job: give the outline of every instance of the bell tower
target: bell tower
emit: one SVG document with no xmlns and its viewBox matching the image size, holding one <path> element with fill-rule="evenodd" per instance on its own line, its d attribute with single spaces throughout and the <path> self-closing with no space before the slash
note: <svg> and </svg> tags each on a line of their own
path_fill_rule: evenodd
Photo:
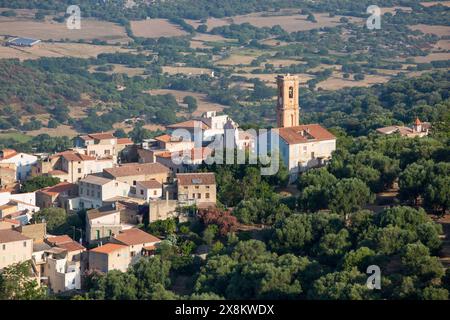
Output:
<svg viewBox="0 0 450 320">
<path fill-rule="evenodd" d="M 298 76 L 288 74 L 286 75 L 280 75 L 276 77 L 278 90 L 277 105 L 277 122 L 278 128 L 298 126 L 299 124 L 299 81 Z"/>
</svg>

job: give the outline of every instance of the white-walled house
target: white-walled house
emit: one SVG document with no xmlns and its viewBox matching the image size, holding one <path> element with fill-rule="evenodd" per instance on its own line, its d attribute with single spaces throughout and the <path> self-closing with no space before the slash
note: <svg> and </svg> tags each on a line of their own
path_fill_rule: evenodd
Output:
<svg viewBox="0 0 450 320">
<path fill-rule="evenodd" d="M 0 151 L 0 163 L 4 163 L 13 164 L 16 166 L 16 179 L 19 181 L 24 181 L 31 173 L 32 166 L 37 163 L 38 157 L 28 154 L 19 152 L 19 153 L 14 150 L 10 149 L 4 149 Z"/>
<path fill-rule="evenodd" d="M 292 181 L 296 179 L 299 173 L 315 167 L 319 167 L 325 165 L 331 158 L 332 152 L 336 150 L 336 137 L 323 127 L 317 124 L 309 124 L 291 127 L 279 128 L 273 131 L 275 139 L 278 137 L 278 148 L 283 160 L 289 171 Z"/>
<path fill-rule="evenodd" d="M 90 209 L 91 208 L 98 208 L 102 206 L 104 201 L 119 196 L 126 197 L 129 195 L 131 186 L 128 184 L 123 182 L 102 177 L 94 175 L 88 175 L 83 179 L 79 181 L 79 198 L 80 196 L 79 204 L 80 208 Z"/>
<path fill-rule="evenodd" d="M 136 197 L 139 198 L 147 200 L 145 201 L 150 201 L 150 199 L 157 199 L 162 197 L 162 187 L 163 187 L 161 183 L 155 180 L 149 180 L 147 181 L 138 181 L 136 184 Z"/>
</svg>

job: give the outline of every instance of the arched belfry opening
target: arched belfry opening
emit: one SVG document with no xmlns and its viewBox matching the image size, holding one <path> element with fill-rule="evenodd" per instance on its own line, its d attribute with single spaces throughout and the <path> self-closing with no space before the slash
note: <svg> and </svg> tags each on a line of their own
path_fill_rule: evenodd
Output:
<svg viewBox="0 0 450 320">
<path fill-rule="evenodd" d="M 277 124 L 279 128 L 286 127 L 299 126 L 299 81 L 298 76 L 288 75 L 280 75 L 276 78 L 277 80 L 278 95 L 277 108 Z"/>
</svg>

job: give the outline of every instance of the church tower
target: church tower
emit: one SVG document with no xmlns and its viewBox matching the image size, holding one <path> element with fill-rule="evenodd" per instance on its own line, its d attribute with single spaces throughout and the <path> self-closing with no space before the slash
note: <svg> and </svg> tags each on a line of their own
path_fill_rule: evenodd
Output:
<svg viewBox="0 0 450 320">
<path fill-rule="evenodd" d="M 289 75 L 280 75 L 276 78 L 277 80 L 278 93 L 277 104 L 277 122 L 278 128 L 298 126 L 299 124 L 299 80 L 298 76 L 287 74 Z"/>
</svg>

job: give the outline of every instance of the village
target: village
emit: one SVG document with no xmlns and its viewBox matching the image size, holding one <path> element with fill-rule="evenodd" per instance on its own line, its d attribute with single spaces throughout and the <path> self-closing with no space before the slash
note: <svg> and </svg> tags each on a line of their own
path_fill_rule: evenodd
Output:
<svg viewBox="0 0 450 320">
<path fill-rule="evenodd" d="M 216 204 L 216 180 L 213 172 L 197 172 L 198 167 L 215 151 L 206 145 L 195 146 L 194 135 L 200 129 L 202 141 L 224 141 L 228 135 L 235 141 L 225 143 L 241 151 L 255 149 L 257 137 L 244 131 L 228 116 L 211 111 L 206 113 L 200 118 L 169 125 L 165 134 L 136 144 L 128 138 L 117 138 L 111 133 L 93 133 L 76 137 L 73 148 L 56 154 L 28 154 L 9 149 L 1 150 L 0 167 L 0 269 L 25 261 L 31 261 L 33 274 L 40 284 L 44 284 L 54 293 L 80 289 L 83 274 L 90 271 L 107 272 L 114 270 L 125 271 L 141 257 L 154 256 L 162 239 L 139 229 L 145 219 L 149 222 L 174 218 L 184 221 L 194 218 L 193 210 L 214 208 Z M 300 171 L 326 164 L 335 148 L 336 138 L 324 128 L 317 124 L 299 125 L 298 77 L 287 75 L 277 77 L 279 96 L 277 107 L 279 144 L 280 151 L 293 181 Z M 48 233 L 46 220 L 36 220 L 35 215 L 41 210 L 55 207 L 64 209 L 68 215 L 74 215 L 81 210 L 86 210 L 85 230 L 73 230 L 73 234 L 55 235 Z M 37 177 L 59 178 L 59 183 L 30 192 L 21 192 L 22 183 Z M 179 131 L 191 133 L 188 137 L 179 135 Z M 232 135 L 226 134 L 225 130 L 232 130 Z"/>
</svg>

